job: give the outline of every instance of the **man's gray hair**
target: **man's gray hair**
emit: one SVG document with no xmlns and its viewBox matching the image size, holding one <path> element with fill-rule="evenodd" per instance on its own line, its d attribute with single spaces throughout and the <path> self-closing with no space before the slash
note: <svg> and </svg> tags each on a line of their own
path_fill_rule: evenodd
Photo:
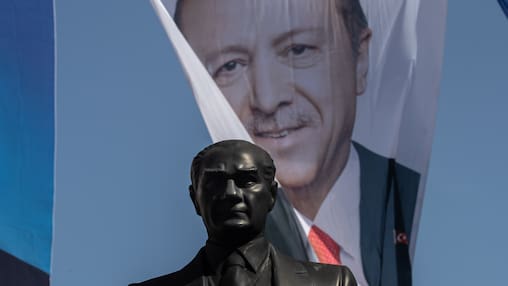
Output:
<svg viewBox="0 0 508 286">
<path fill-rule="evenodd" d="M 336 5 L 337 10 L 342 14 L 345 24 L 347 30 L 350 36 L 351 41 L 354 54 L 356 55 L 358 51 L 360 42 L 360 35 L 363 30 L 368 27 L 368 22 L 359 0 L 334 0 Z M 178 27 L 182 30 L 182 16 L 183 0 L 177 0 L 175 8 L 174 20 Z M 202 1 L 208 1 L 206 0 L 199 0 Z M 271 0 L 274 1 L 279 1 L 277 0 Z M 310 0 L 315 1 L 317 0 Z"/>
</svg>

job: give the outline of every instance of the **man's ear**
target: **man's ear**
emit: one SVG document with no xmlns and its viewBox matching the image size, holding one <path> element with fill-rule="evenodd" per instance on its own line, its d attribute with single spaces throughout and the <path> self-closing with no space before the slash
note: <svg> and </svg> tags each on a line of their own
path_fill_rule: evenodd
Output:
<svg viewBox="0 0 508 286">
<path fill-rule="evenodd" d="M 200 210 L 195 195 L 195 189 L 194 191 L 193 185 L 189 185 L 189 194 L 195 208 L 195 210 L 198 216 L 201 216 Z"/>
<path fill-rule="evenodd" d="M 275 204 L 278 188 L 278 183 L 275 181 L 273 181 L 270 187 L 271 199 L 271 204 L 269 209 L 271 210 Z"/>
<path fill-rule="evenodd" d="M 367 85 L 367 77 L 369 66 L 369 49 L 372 32 L 369 28 L 364 28 L 359 35 L 357 51 L 356 52 L 356 96 L 361 95 L 365 92 Z"/>
</svg>

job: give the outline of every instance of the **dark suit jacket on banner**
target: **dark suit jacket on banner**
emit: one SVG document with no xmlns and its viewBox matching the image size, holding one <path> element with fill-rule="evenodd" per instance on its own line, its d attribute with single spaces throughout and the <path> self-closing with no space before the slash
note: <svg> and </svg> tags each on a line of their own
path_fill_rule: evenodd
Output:
<svg viewBox="0 0 508 286">
<path fill-rule="evenodd" d="M 355 286 L 357 285 L 353 276 L 348 268 L 308 262 L 303 262 L 297 261 L 279 253 L 276 249 L 269 244 L 270 257 L 273 269 L 273 286 L 297 286 L 320 285 L 332 285 Z M 204 249 L 203 247 L 193 260 L 180 271 L 156 278 L 137 284 L 132 284 L 129 286 L 207 286 L 208 284 L 205 273 L 205 265 L 206 261 Z"/>
<path fill-rule="evenodd" d="M 360 235 L 361 239 L 360 243 L 364 275 L 370 286 L 407 286 L 411 285 L 411 268 L 408 250 L 408 243 L 411 231 L 416 201 L 420 175 L 414 171 L 396 163 L 393 159 L 389 159 L 376 154 L 357 143 L 353 143 L 360 159 Z M 302 241 L 301 237 L 302 230 L 297 220 L 290 204 L 282 192 L 279 192 L 275 207 L 270 214 L 266 226 L 266 238 L 283 253 L 300 260 L 308 260 L 305 244 L 309 242 Z"/>
</svg>

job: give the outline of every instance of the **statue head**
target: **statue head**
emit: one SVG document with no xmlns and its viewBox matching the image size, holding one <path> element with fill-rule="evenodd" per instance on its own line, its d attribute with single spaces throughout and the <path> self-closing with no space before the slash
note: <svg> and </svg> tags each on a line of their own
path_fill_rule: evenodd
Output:
<svg viewBox="0 0 508 286">
<path fill-rule="evenodd" d="M 192 163 L 191 172 L 191 179 L 192 183 L 189 187 L 190 195 L 197 213 L 202 218 L 208 233 L 209 240 L 226 245 L 240 245 L 254 238 L 263 232 L 267 215 L 274 206 L 278 186 L 275 180 L 275 167 L 273 161 L 267 152 L 261 148 L 249 142 L 240 140 L 227 140 L 210 145 L 197 154 Z"/>
</svg>

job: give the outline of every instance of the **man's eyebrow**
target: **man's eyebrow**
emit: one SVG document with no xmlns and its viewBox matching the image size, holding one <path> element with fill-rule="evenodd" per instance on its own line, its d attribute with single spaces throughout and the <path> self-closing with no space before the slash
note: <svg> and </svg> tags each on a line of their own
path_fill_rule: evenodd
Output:
<svg viewBox="0 0 508 286">
<path fill-rule="evenodd" d="M 208 63 L 215 60 L 219 57 L 224 54 L 231 53 L 241 53 L 245 54 L 249 53 L 248 49 L 244 46 L 235 44 L 234 45 L 230 45 L 224 46 L 217 50 L 214 50 L 208 53 L 206 53 L 204 59 L 205 59 L 205 63 Z"/>
<path fill-rule="evenodd" d="M 254 166 L 250 166 L 246 167 L 242 166 L 238 166 L 237 168 L 236 166 L 236 171 L 241 172 L 257 172 L 258 170 L 258 168 Z M 226 170 L 222 168 L 204 168 L 203 171 L 203 173 L 227 173 L 227 170 Z"/>
<path fill-rule="evenodd" d="M 258 168 L 254 166 L 244 167 L 243 166 L 239 166 L 238 168 L 237 166 L 237 171 L 244 173 L 248 173 L 257 172 L 258 170 Z"/>
<path fill-rule="evenodd" d="M 203 172 L 215 173 L 218 172 L 225 172 L 225 169 L 221 168 L 203 168 Z"/>
<path fill-rule="evenodd" d="M 304 28 L 298 28 L 287 31 L 277 36 L 272 42 L 273 46 L 276 46 L 280 44 L 290 38 L 295 36 L 299 34 L 308 33 L 323 33 L 323 28 L 319 27 L 306 27 Z"/>
</svg>

